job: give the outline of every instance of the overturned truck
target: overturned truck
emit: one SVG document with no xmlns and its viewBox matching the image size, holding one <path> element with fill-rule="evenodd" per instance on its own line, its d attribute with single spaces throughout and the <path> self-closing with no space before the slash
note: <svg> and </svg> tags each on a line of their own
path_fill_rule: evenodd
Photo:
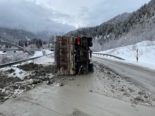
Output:
<svg viewBox="0 0 155 116">
<path fill-rule="evenodd" d="M 60 36 L 56 38 L 55 49 L 55 61 L 58 75 L 70 75 L 85 74 L 93 71 L 93 64 L 91 62 L 91 56 L 92 52 L 90 48 L 93 44 L 92 42 L 92 38 L 88 37 L 72 37 Z"/>
</svg>

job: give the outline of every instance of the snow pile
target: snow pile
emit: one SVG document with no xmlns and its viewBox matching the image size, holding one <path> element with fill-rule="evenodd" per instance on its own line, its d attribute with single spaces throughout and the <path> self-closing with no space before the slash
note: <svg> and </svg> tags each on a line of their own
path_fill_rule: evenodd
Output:
<svg viewBox="0 0 155 116">
<path fill-rule="evenodd" d="M 0 55 L 7 54 L 2 51 L 0 51 Z"/>
<path fill-rule="evenodd" d="M 44 50 L 46 54 L 50 54 L 54 52 L 47 49 L 46 49 Z"/>
<path fill-rule="evenodd" d="M 45 56 L 43 57 L 42 57 L 33 61 L 35 64 L 40 64 L 49 65 L 54 63 L 54 59 L 52 54 L 50 53 L 54 53 L 53 52 L 47 49 L 43 49 L 42 51 L 36 51 L 32 57 L 33 58 L 34 57 Z M 52 55 L 49 55 L 50 54 Z"/>
<path fill-rule="evenodd" d="M 112 49 L 105 51 L 98 52 L 98 53 L 102 53 L 118 56 L 124 59 L 125 59 L 125 61 L 143 66 L 155 69 L 155 59 L 154 61 L 155 57 L 155 41 L 144 41 L 133 45 L 130 45 L 126 46 L 113 49 Z M 136 60 L 137 52 L 137 48 L 138 50 L 138 64 Z"/>
<path fill-rule="evenodd" d="M 34 56 L 33 54 L 32 58 L 35 57 L 43 56 L 43 52 L 41 51 L 35 51 Z"/>
<path fill-rule="evenodd" d="M 28 75 L 29 75 L 29 73 L 24 71 L 24 70 L 18 68 L 14 66 L 10 67 L 7 67 L 0 70 L 1 71 L 5 71 L 8 75 L 8 77 L 12 77 L 21 79 L 22 81 L 24 78 L 25 77 Z"/>
<path fill-rule="evenodd" d="M 34 56 L 33 54 L 32 59 L 33 57 L 37 57 L 50 54 L 53 53 L 53 52 L 47 49 L 42 49 L 44 50 L 36 51 L 35 50 Z"/>
<path fill-rule="evenodd" d="M 52 65 L 54 62 L 54 57 L 51 55 L 47 56 L 45 56 L 40 58 L 33 61 L 33 63 L 38 64 L 48 65 Z"/>
<path fill-rule="evenodd" d="M 17 61 L 28 58 L 29 56 L 29 54 L 22 51 L 15 51 L 17 52 L 12 51 L 8 51 L 4 53 L 2 52 L 0 52 L 0 64 L 3 64 L 12 62 Z"/>
</svg>

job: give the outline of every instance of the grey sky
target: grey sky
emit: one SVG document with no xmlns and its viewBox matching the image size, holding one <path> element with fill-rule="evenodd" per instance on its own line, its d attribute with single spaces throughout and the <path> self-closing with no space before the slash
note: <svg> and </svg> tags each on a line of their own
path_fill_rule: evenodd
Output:
<svg viewBox="0 0 155 116">
<path fill-rule="evenodd" d="M 117 15 L 126 12 L 131 12 L 138 9 L 141 6 L 145 3 L 147 3 L 151 0 L 0 0 L 0 26 L 4 26 L 14 28 L 20 28 L 36 32 L 39 31 L 45 31 L 62 32 L 66 32 L 76 28 L 88 26 L 92 26 L 97 25 L 104 22 Z"/>
</svg>

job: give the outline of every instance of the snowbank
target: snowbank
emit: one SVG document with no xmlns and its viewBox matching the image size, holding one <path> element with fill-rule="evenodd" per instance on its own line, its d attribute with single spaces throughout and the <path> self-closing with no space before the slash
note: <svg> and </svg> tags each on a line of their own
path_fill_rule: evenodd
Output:
<svg viewBox="0 0 155 116">
<path fill-rule="evenodd" d="M 37 57 L 45 55 L 52 53 L 53 53 L 53 52 L 47 49 L 44 49 L 40 51 L 35 51 L 34 56 L 33 54 L 32 59 L 33 57 Z"/>
<path fill-rule="evenodd" d="M 12 77 L 21 79 L 21 80 L 25 79 L 23 78 L 29 74 L 30 73 L 23 71 L 23 70 L 18 68 L 14 66 L 10 67 L 2 68 L 0 71 L 4 71 L 8 72 L 6 71 L 12 70 L 13 70 L 13 71 L 9 73 L 9 71 L 8 73 L 8 77 Z"/>
<path fill-rule="evenodd" d="M 0 51 L 0 55 L 7 54 L 2 51 Z"/>
<path fill-rule="evenodd" d="M 42 51 L 35 51 L 34 55 L 31 57 L 36 57 L 43 56 L 43 55 Z"/>
<path fill-rule="evenodd" d="M 33 62 L 36 64 L 51 65 L 54 63 L 54 58 L 51 54 L 50 56 L 45 56 L 35 60 Z"/>
<path fill-rule="evenodd" d="M 43 49 L 42 51 L 36 51 L 32 57 L 39 57 L 39 56 L 45 56 L 38 59 L 37 59 L 33 61 L 35 64 L 43 64 L 43 65 L 49 65 L 49 64 L 53 64 L 54 63 L 54 58 L 53 58 L 53 55 L 48 55 L 49 54 L 53 53 L 52 51 L 46 49 Z M 46 56 L 47 55 L 47 56 Z"/>
<path fill-rule="evenodd" d="M 126 60 L 125 61 L 125 62 L 129 62 L 132 63 L 146 67 L 150 68 L 155 69 L 155 41 L 144 41 L 133 45 L 130 45 L 126 46 L 113 49 L 111 49 L 106 51 L 96 52 L 98 53 L 102 53 L 118 56 Z M 136 59 L 137 52 L 137 48 L 138 50 L 138 58 L 139 56 L 138 63 Z"/>
</svg>

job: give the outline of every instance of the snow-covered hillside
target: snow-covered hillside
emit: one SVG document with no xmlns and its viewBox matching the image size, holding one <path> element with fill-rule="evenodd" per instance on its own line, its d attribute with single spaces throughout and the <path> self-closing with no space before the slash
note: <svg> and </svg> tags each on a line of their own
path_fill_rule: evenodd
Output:
<svg viewBox="0 0 155 116">
<path fill-rule="evenodd" d="M 106 51 L 102 51 L 98 53 L 104 53 L 113 55 L 121 57 L 125 59 L 125 61 L 132 63 L 137 63 L 135 64 L 141 65 L 146 67 L 155 69 L 155 41 L 145 41 L 132 45 L 130 45 L 126 46 L 113 49 L 108 50 Z M 138 64 L 136 60 L 137 52 L 137 48 L 138 50 Z"/>
</svg>

